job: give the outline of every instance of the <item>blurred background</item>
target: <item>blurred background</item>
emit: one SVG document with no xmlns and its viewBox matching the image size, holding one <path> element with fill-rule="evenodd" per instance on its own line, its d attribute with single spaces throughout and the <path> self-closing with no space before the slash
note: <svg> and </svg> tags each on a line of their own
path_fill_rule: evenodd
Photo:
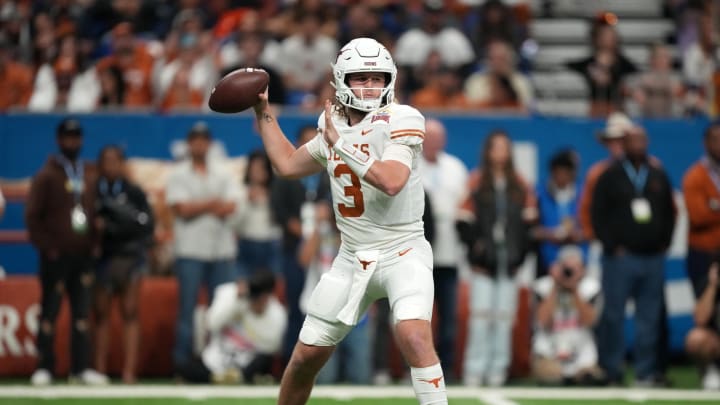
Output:
<svg viewBox="0 0 720 405">
<path fill-rule="evenodd" d="M 594 191 L 586 188 L 593 164 L 613 159 L 612 142 L 634 132 L 646 133 L 651 166 L 663 171 L 671 186 L 674 214 L 662 218 L 670 224 L 671 240 L 658 251 L 661 257 L 663 324 L 644 334 L 658 339 L 652 371 L 639 382 L 651 386 L 720 389 L 720 350 L 718 298 L 710 300 L 710 315 L 698 317 L 698 301 L 718 283 L 711 268 L 720 247 L 720 190 L 712 143 L 720 134 L 715 120 L 720 112 L 720 2 L 716 0 L 418 0 L 404 1 L 68 0 L 46 1 L 0 0 L 0 188 L 3 196 L 0 223 L 0 378 L 49 382 L 33 376 L 45 363 L 54 379 L 74 376 L 89 384 L 156 378 L 193 382 L 180 365 L 193 358 L 209 370 L 206 382 L 267 383 L 279 378 L 302 319 L 301 293 L 315 268 L 332 256 L 332 235 L 327 233 L 327 193 L 322 179 L 294 182 L 273 178 L 250 112 L 221 116 L 206 107 L 210 91 L 222 75 L 241 67 L 261 67 L 270 73 L 270 99 L 287 136 L 299 144 L 314 131 L 322 102 L 334 96 L 330 66 L 341 46 L 354 37 L 374 37 L 391 51 L 398 69 L 396 97 L 441 124 L 426 137 L 425 183 L 436 234 L 427 237 L 445 257 L 436 257 L 436 268 L 450 268 L 450 278 L 436 274 L 437 316 L 435 320 L 441 358 L 451 384 L 631 384 L 624 375 L 610 375 L 602 360 L 607 347 L 636 367 L 642 367 L 635 332 L 636 300 L 604 294 L 602 242 L 580 222 L 590 217 Z M 85 171 L 78 176 L 95 195 L 84 209 L 97 246 L 110 244 L 102 203 L 117 178 L 138 186 L 153 220 L 137 252 L 140 259 L 124 267 L 108 259 L 108 249 L 84 251 L 93 282 L 86 283 L 87 313 L 69 323 L 71 305 L 55 303 L 58 322 L 44 331 L 45 346 L 57 349 L 56 360 L 38 359 L 37 336 L 47 318 L 40 318 L 43 274 L 52 255 L 39 241 L 59 237 L 28 222 L 46 220 L 53 204 L 36 206 L 28 201 L 54 201 L 53 193 L 37 194 L 38 175 L 46 159 L 62 153 L 62 139 L 79 135 Z M 473 357 L 474 364 L 486 362 L 489 370 L 469 379 L 466 350 L 481 337 L 472 333 L 474 270 L 453 224 L 457 207 L 472 189 L 463 182 L 472 171 L 489 163 L 490 135 L 500 130 L 507 135 L 511 166 L 528 190 L 527 207 L 539 213 L 522 229 L 528 242 L 520 263 L 508 276 L 518 295 L 504 324 L 511 325 L 507 365 Z M 247 370 L 248 361 L 238 361 L 241 377 L 213 365 L 207 353 L 213 339 L 232 326 L 242 335 L 254 326 L 223 319 L 220 325 L 210 322 L 215 288 L 226 283 L 255 287 L 256 298 L 269 289 L 281 308 L 270 317 L 277 344 L 266 347 L 246 336 L 240 352 L 267 356 L 261 371 Z M 564 330 L 562 312 L 552 321 L 537 315 L 551 289 L 545 285 L 568 265 L 557 251 L 569 244 L 582 248 L 577 273 L 596 281 L 583 297 L 595 311 L 594 322 L 578 322 L 599 345 L 594 360 L 582 366 L 593 370 L 581 380 L 568 361 L 580 355 L 550 338 L 552 350 L 545 351 L 537 336 Z M 338 370 L 325 378 L 328 383 L 388 384 L 406 379 L 404 365 L 387 332 L 387 309 L 373 307 L 358 329 L 365 352 L 338 351 Z M 620 343 L 602 337 L 603 299 L 621 300 L 624 309 Z M 207 191 L 181 168 L 190 160 L 223 168 Z M 208 241 L 210 248 L 228 245 L 211 257 L 197 257 L 188 246 L 225 233 L 232 241 Z M 121 176 L 105 168 L 106 146 L 117 146 Z M 209 198 L 225 201 L 191 216 L 184 208 L 194 198 L 206 204 Z M 695 218 L 686 207 L 696 193 L 708 215 Z M 87 334 L 87 345 L 73 344 L 73 360 L 67 351 L 75 329 Z M 698 165 L 707 169 L 701 185 L 692 188 L 690 170 Z M 194 215 L 211 217 L 218 223 L 189 230 Z M 439 154 L 453 157 L 460 165 L 450 169 L 437 163 Z M 304 252 L 313 236 L 331 242 Z M 252 277 L 269 269 L 274 282 Z M 555 360 L 550 370 L 535 367 L 547 358 Z M 691 251 L 705 258 L 700 265 L 688 258 Z M 459 183 L 456 190 L 439 192 L 446 183 Z M 80 128 L 61 124 L 70 116 Z M 263 303 L 255 313 L 260 318 L 269 304 Z M 711 232 L 700 243 L 695 232 Z M 697 342 L 711 348 L 698 354 Z M 196 271 L 204 280 L 187 281 Z M 688 337 L 699 328 L 698 342 Z M 68 182 L 67 198 L 76 189 Z M 438 248 L 437 240 L 454 241 Z"/>
</svg>

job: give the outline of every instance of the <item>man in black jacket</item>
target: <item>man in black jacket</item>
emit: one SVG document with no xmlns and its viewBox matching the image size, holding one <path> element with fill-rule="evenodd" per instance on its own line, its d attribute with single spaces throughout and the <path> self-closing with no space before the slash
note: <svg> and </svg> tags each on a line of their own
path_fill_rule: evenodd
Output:
<svg viewBox="0 0 720 405">
<path fill-rule="evenodd" d="M 648 137 L 642 128 L 636 127 L 624 138 L 625 158 L 613 163 L 599 179 L 593 195 L 592 208 L 592 222 L 597 236 L 603 245 L 603 267 L 602 286 L 604 306 L 600 321 L 599 348 L 601 365 L 605 370 L 611 383 L 621 383 L 623 378 L 621 366 L 624 352 L 624 318 L 626 301 L 631 296 L 635 303 L 636 336 L 635 341 L 635 372 L 638 385 L 653 385 L 658 374 L 657 354 L 662 323 L 662 302 L 664 295 L 664 255 L 671 242 L 674 227 L 675 209 L 670 181 L 666 173 L 659 165 L 650 163 L 647 153 Z"/>
</svg>

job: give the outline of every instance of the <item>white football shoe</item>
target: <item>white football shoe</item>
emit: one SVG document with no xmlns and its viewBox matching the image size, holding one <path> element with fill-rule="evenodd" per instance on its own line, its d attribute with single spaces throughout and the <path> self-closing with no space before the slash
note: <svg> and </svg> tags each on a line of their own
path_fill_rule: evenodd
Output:
<svg viewBox="0 0 720 405">
<path fill-rule="evenodd" d="M 46 386 L 52 384 L 53 379 L 52 375 L 49 370 L 45 369 L 38 369 L 32 374 L 30 382 L 34 386 Z"/>
<path fill-rule="evenodd" d="M 109 379 L 106 375 L 99 372 L 95 370 L 89 368 L 82 371 L 79 375 L 75 375 L 70 377 L 70 383 L 76 383 L 94 386 L 109 385 Z"/>
<path fill-rule="evenodd" d="M 720 371 L 715 364 L 708 365 L 702 380 L 703 389 L 706 390 L 716 391 L 720 390 Z"/>
</svg>

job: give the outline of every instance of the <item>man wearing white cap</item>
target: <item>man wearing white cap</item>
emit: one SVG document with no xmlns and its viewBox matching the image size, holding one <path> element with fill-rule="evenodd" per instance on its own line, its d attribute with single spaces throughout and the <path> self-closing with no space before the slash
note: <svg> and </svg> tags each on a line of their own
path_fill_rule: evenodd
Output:
<svg viewBox="0 0 720 405">
<path fill-rule="evenodd" d="M 584 187 L 581 194 L 578 213 L 579 220 L 583 233 L 588 240 L 594 239 L 590 213 L 592 196 L 597 180 L 600 176 L 613 161 L 623 156 L 623 137 L 636 126 L 624 113 L 618 112 L 614 112 L 609 115 L 604 130 L 598 132 L 597 136 L 600 143 L 608 150 L 609 156 L 605 159 L 594 164 L 590 167 L 586 175 L 584 183 Z"/>
</svg>

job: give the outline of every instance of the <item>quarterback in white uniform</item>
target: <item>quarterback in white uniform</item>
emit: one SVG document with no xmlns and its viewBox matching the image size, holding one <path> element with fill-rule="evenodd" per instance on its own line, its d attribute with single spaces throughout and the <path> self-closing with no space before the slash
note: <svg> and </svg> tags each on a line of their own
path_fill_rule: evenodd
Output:
<svg viewBox="0 0 720 405">
<path fill-rule="evenodd" d="M 259 130 L 268 155 L 280 176 L 301 177 L 326 169 L 330 177 L 334 209 L 342 240 L 340 251 L 330 271 L 323 275 L 308 303 L 308 313 L 293 354 L 281 382 L 279 405 L 304 404 L 308 399 L 317 373 L 339 343 L 376 299 L 388 297 L 393 316 L 395 334 L 401 351 L 410 366 L 414 389 L 420 405 L 447 404 L 443 373 L 433 345 L 430 323 L 433 299 L 432 252 L 423 232 L 424 193 L 418 168 L 425 128 L 423 116 L 413 107 L 394 103 L 394 87 L 397 70 L 390 54 L 381 44 L 371 38 L 357 38 L 341 48 L 333 67 L 333 84 L 336 90 L 335 103 L 327 102 L 318 122 L 318 134 L 313 140 L 296 149 L 283 133 L 267 106 L 267 90 L 255 108 Z"/>
</svg>

